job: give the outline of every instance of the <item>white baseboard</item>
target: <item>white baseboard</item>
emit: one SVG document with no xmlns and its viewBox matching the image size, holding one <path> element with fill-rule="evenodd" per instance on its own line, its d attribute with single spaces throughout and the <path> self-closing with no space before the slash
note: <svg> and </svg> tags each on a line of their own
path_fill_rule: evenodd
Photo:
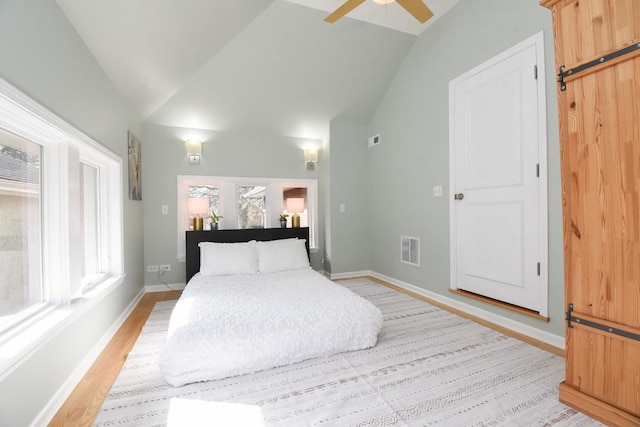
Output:
<svg viewBox="0 0 640 427">
<path fill-rule="evenodd" d="M 366 271 L 358 271 L 345 273 L 329 274 L 331 280 L 349 279 L 350 278 L 366 276 L 373 276 L 373 272 L 369 270 L 364 270 Z"/>
<path fill-rule="evenodd" d="M 483 320 L 495 324 L 544 343 L 563 350 L 565 349 L 565 338 L 522 323 L 500 315 L 465 303 L 424 289 L 416 286 L 378 273 L 373 271 L 359 271 L 354 272 L 335 274 L 330 275 L 332 280 L 367 276 L 371 276 L 399 287 L 430 299 L 453 309 L 459 310 Z"/>
<path fill-rule="evenodd" d="M 146 290 L 142 289 L 140 291 L 114 323 L 105 333 L 102 337 L 86 355 L 73 372 L 67 379 L 48 403 L 32 422 L 31 427 L 48 425 L 78 384 L 82 379 L 116 333 L 133 311 L 144 294 Z"/>
<path fill-rule="evenodd" d="M 157 292 L 172 291 L 174 290 L 179 291 L 184 290 L 186 283 L 176 283 L 174 284 L 151 285 L 146 285 L 144 288 L 145 292 L 150 293 Z"/>
</svg>

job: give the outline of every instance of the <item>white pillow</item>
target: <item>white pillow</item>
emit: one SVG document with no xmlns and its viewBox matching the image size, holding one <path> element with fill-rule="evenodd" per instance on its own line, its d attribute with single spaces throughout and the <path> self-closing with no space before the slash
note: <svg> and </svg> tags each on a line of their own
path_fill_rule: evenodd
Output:
<svg viewBox="0 0 640 427">
<path fill-rule="evenodd" d="M 268 241 L 258 241 L 256 245 L 258 256 L 258 268 L 260 273 L 271 273 L 275 272 L 310 268 L 304 239 L 297 239 L 287 239 Z"/>
<path fill-rule="evenodd" d="M 254 274 L 258 274 L 258 267 L 256 245 L 256 240 L 246 242 L 232 243 L 200 242 L 200 272 L 202 276 L 212 276 L 235 275 Z"/>
</svg>

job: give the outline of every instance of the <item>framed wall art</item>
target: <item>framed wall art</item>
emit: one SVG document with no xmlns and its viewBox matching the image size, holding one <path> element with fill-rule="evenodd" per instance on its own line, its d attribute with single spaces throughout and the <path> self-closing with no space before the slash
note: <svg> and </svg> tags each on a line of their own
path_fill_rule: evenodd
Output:
<svg viewBox="0 0 640 427">
<path fill-rule="evenodd" d="M 141 141 L 130 131 L 128 131 L 128 164 L 129 186 L 129 200 L 142 200 L 141 177 L 141 162 L 142 158 L 141 153 Z"/>
</svg>

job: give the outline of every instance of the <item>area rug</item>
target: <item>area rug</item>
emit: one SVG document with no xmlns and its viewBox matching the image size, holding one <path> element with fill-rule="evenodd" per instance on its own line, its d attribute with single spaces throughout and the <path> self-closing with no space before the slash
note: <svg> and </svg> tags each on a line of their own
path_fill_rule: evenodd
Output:
<svg viewBox="0 0 640 427">
<path fill-rule="evenodd" d="M 372 302 L 383 311 L 384 323 L 377 345 L 370 349 L 309 360 L 288 366 L 222 380 L 198 383 L 176 388 L 165 383 L 158 369 L 157 360 L 164 341 L 174 300 L 157 303 L 105 401 L 95 422 L 96 426 L 232 425 L 245 426 L 509 426 L 601 426 L 597 422 L 558 401 L 558 385 L 564 378 L 564 359 L 367 279 L 355 279 L 338 282 Z"/>
</svg>

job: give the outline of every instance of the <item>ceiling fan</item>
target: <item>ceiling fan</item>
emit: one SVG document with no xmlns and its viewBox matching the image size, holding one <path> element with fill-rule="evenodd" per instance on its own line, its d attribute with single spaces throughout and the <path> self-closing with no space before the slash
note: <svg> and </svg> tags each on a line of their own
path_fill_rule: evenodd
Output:
<svg viewBox="0 0 640 427">
<path fill-rule="evenodd" d="M 422 0 L 373 0 L 378 3 L 385 4 L 395 1 L 417 19 L 420 23 L 424 23 L 433 16 L 433 12 L 426 6 Z M 348 0 L 324 19 L 326 22 L 333 23 L 347 14 L 365 1 L 366 0 Z"/>
</svg>

